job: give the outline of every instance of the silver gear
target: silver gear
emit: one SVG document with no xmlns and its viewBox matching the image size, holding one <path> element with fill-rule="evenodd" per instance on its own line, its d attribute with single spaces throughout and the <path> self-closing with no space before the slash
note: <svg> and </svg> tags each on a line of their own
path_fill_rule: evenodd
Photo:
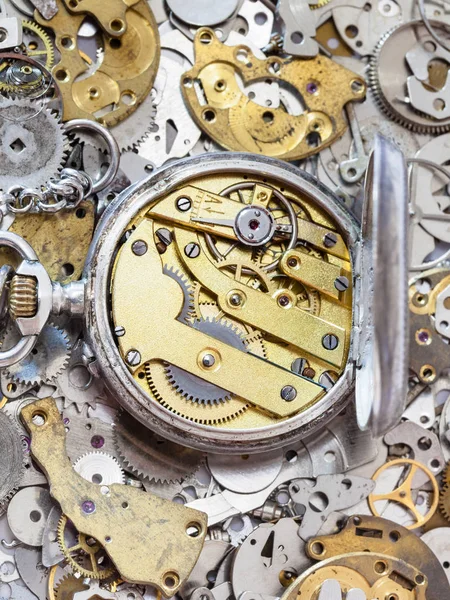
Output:
<svg viewBox="0 0 450 600">
<path fill-rule="evenodd" d="M 95 410 L 96 402 L 107 402 L 107 397 L 102 379 L 93 376 L 86 367 L 83 361 L 83 345 L 82 341 L 78 341 L 73 348 L 68 363 L 67 368 L 63 370 L 57 378 L 55 384 L 56 390 L 53 396 L 56 398 L 63 397 L 63 408 L 66 409 L 74 403 L 79 413 L 86 404 Z"/>
<path fill-rule="evenodd" d="M 194 290 L 187 276 L 174 267 L 165 265 L 163 268 L 163 273 L 176 281 L 183 291 L 184 298 L 183 302 L 183 306 L 178 318 L 179 321 L 186 322 L 193 317 L 195 312 L 194 301 Z"/>
<path fill-rule="evenodd" d="M 11 381 L 31 385 L 52 382 L 58 377 L 67 366 L 70 354 L 70 342 L 66 332 L 51 324 L 47 324 L 43 329 L 33 350 L 25 359 L 6 368 L 6 372 Z M 5 348 L 10 348 L 19 340 L 20 334 L 16 329 L 11 328 L 6 333 L 2 341 L 2 347 L 4 343 Z"/>
<path fill-rule="evenodd" d="M 75 471 L 86 480 L 90 482 L 103 485 L 120 484 L 125 484 L 125 474 L 115 457 L 105 453 L 96 451 L 98 452 L 89 452 L 79 457 L 73 465 Z"/>
<path fill-rule="evenodd" d="M 150 482 L 163 483 L 180 483 L 196 471 L 205 457 L 201 452 L 175 443 L 159 436 L 145 427 L 125 411 L 118 415 L 114 425 L 114 438 L 116 447 L 125 469 Z"/>
<path fill-rule="evenodd" d="M 24 473 L 25 458 L 23 442 L 21 437 L 21 433 L 13 419 L 8 416 L 5 412 L 0 411 L 0 456 L 4 457 L 0 464 L 0 515 L 5 511 L 8 502 L 18 489 Z"/>
<path fill-rule="evenodd" d="M 175 389 L 184 397 L 195 402 L 206 404 L 217 404 L 225 402 L 233 397 L 231 393 L 174 365 L 167 363 L 165 365 L 166 376 L 174 389 Z M 206 318 L 194 321 L 191 326 L 209 336 L 219 340 L 244 352 L 248 352 L 248 348 L 245 343 L 245 340 L 241 333 L 235 326 L 223 319 L 218 320 Z"/>
<path fill-rule="evenodd" d="M 116 140 L 121 153 L 134 150 L 149 134 L 152 129 L 156 114 L 156 108 L 151 92 L 131 115 L 109 129 Z M 104 151 L 106 147 L 97 144 L 100 139 L 98 135 L 90 137 L 83 132 L 76 132 L 76 139 L 94 146 L 97 150 Z"/>
<path fill-rule="evenodd" d="M 389 66 L 395 73 L 384 87 L 390 90 L 394 100 L 398 100 L 394 84 L 402 78 L 402 73 L 395 71 L 395 66 L 407 70 L 406 61 L 404 55 L 409 49 L 403 50 L 400 37 L 393 53 L 387 43 L 395 37 L 404 36 L 408 28 L 417 27 L 426 27 L 420 22 L 407 22 L 396 26 L 381 37 L 370 60 L 368 72 L 368 82 L 378 106 L 389 118 L 413 132 L 427 134 L 441 134 L 450 130 L 450 124 L 449 120 L 438 122 L 429 117 L 418 112 L 408 105 L 407 116 L 394 107 L 383 91 L 383 86 L 381 72 L 382 67 L 381 60 L 385 50 Z M 395 61 L 401 58 L 402 62 L 398 66 Z M 418 37 L 413 32 L 415 43 Z M 409 47 L 409 41 L 406 36 L 405 41 Z"/>
<path fill-rule="evenodd" d="M 62 126 L 56 114 L 45 108 L 40 103 L 30 100 L 9 98 L 0 100 L 0 189 L 7 190 L 12 186 L 19 185 L 25 187 L 38 188 L 43 185 L 63 168 L 68 147 L 68 142 Z"/>
</svg>

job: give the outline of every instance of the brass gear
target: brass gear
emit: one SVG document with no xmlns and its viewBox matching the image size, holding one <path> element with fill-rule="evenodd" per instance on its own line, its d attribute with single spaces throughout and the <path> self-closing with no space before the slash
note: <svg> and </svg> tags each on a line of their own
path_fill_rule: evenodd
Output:
<svg viewBox="0 0 450 600">
<path fill-rule="evenodd" d="M 445 484 L 441 490 L 439 498 L 439 508 L 441 513 L 445 518 L 446 520 L 450 522 L 450 484 Z"/>
<path fill-rule="evenodd" d="M 450 461 L 448 461 L 444 470 L 442 474 L 442 485 L 445 486 L 450 486 Z"/>
<path fill-rule="evenodd" d="M 55 600 L 72 600 L 75 593 L 88 590 L 90 585 L 83 583 L 83 579 L 79 578 L 74 575 L 69 574 L 64 576 L 56 585 L 54 589 Z"/>
<path fill-rule="evenodd" d="M 146 363 L 144 367 L 146 379 L 151 392 L 154 397 L 159 403 L 172 412 L 193 422 L 208 425 L 219 425 L 227 422 L 240 416 L 251 406 L 243 400 L 235 397 L 231 398 L 225 402 L 212 405 L 196 403 L 185 398 L 172 387 L 166 375 L 165 367 L 163 363 L 155 361 L 151 363 Z"/>
<path fill-rule="evenodd" d="M 107 579 L 113 576 L 116 572 L 115 568 L 112 564 L 100 543 L 93 538 L 75 530 L 74 526 L 65 515 L 62 515 L 57 527 L 57 539 L 61 550 L 70 566 L 84 577 L 101 580 Z M 69 528 L 73 530 L 70 532 L 76 540 L 76 544 L 68 546 L 66 542 L 66 534 Z"/>
<path fill-rule="evenodd" d="M 48 71 L 53 67 L 55 60 L 55 54 L 53 42 L 52 40 L 46 31 L 36 23 L 32 21 L 24 20 L 22 23 L 24 34 L 28 31 L 36 35 L 42 43 L 43 48 L 40 48 L 39 45 L 35 46 L 35 42 L 31 41 L 25 44 L 25 51 L 26 55 L 36 60 L 45 66 Z M 44 60 L 40 59 L 45 56 Z"/>
</svg>

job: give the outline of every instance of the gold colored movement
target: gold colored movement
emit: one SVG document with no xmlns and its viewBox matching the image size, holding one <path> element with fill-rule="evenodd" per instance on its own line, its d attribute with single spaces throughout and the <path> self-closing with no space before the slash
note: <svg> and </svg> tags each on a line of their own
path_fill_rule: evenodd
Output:
<svg viewBox="0 0 450 600">
<path fill-rule="evenodd" d="M 309 199 L 266 180 L 228 175 L 195 179 L 143 210 L 129 226 L 126 240 L 119 249 L 111 281 L 112 315 L 120 352 L 136 381 L 152 399 L 176 414 L 198 423 L 225 428 L 258 428 L 295 415 L 316 403 L 335 382 L 345 367 L 349 348 L 352 311 L 352 280 L 349 254 L 342 237 L 332 220 Z M 265 224 L 271 222 L 272 232 L 265 242 L 252 247 L 251 240 Z M 260 216 L 250 220 L 248 232 L 238 227 L 247 209 Z M 293 228 L 292 220 L 296 221 L 297 237 L 292 240 Z M 248 245 L 242 235 L 250 235 Z"/>
</svg>

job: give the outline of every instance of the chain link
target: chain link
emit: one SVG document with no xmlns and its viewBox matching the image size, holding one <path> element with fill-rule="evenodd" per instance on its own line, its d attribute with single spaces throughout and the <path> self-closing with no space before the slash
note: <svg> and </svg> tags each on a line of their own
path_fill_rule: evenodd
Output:
<svg viewBox="0 0 450 600">
<path fill-rule="evenodd" d="M 58 178 L 52 178 L 41 191 L 18 185 L 12 186 L 5 192 L 0 192 L 0 211 L 18 214 L 31 213 L 55 213 L 61 210 L 72 210 L 77 208 L 82 201 L 92 193 L 93 182 L 90 176 L 84 172 L 68 168 L 64 168 Z"/>
</svg>

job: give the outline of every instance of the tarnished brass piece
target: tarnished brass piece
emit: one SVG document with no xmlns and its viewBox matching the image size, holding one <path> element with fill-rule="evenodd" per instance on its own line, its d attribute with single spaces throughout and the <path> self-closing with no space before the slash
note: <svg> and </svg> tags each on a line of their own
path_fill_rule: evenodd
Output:
<svg viewBox="0 0 450 600">
<path fill-rule="evenodd" d="M 306 548 L 308 555 L 315 560 L 323 560 L 342 555 L 351 550 L 355 552 L 372 552 L 396 557 L 414 566 L 428 578 L 427 598 L 431 600 L 437 600 L 444 597 L 448 592 L 448 581 L 444 570 L 439 560 L 427 545 L 413 532 L 398 524 L 379 517 L 364 515 L 354 515 L 347 520 L 341 531 L 333 535 L 321 536 L 310 539 Z"/>
<path fill-rule="evenodd" d="M 202 549 L 207 524 L 206 515 L 198 511 L 184 507 L 129 486 L 117 484 L 106 486 L 90 483 L 75 472 L 65 451 L 65 428 L 53 398 L 46 398 L 25 406 L 21 414 L 27 428 L 32 435 L 31 452 L 44 471 L 49 481 L 51 494 L 60 504 L 63 512 L 79 531 L 96 539 L 104 548 L 125 581 L 154 585 L 167 597 L 174 595 L 188 577 Z"/>
<path fill-rule="evenodd" d="M 95 209 L 93 203 L 89 201 L 83 201 L 75 211 L 69 210 L 51 214 L 44 213 L 38 214 L 17 215 L 9 230 L 23 237 L 33 248 L 52 280 L 67 284 L 80 278 L 95 226 Z M 15 254 L 3 247 L 0 251 L 0 264 L 11 263 Z"/>
<path fill-rule="evenodd" d="M 194 178 L 147 207 L 127 226 L 128 235 L 118 249 L 111 279 L 112 314 L 114 326 L 124 332 L 116 338 L 120 353 L 138 385 L 154 400 L 176 414 L 196 423 L 231 429 L 262 427 L 296 414 L 315 404 L 326 393 L 319 380 L 325 372 L 335 382 L 345 367 L 350 339 L 351 313 L 351 289 L 339 298 L 296 280 L 276 265 L 274 270 L 264 270 L 256 257 L 268 248 L 253 248 L 240 242 L 233 227 L 240 210 L 251 205 L 265 207 L 284 228 L 289 224 L 287 213 L 277 199 L 281 192 L 295 207 L 299 233 L 301 256 L 312 250 L 315 262 L 310 271 L 312 278 L 314 268 L 351 275 L 348 249 L 331 219 L 309 199 L 292 190 L 281 189 L 269 180 L 256 177 L 250 183 L 245 175 L 226 174 Z M 160 228 L 170 240 L 161 254 L 158 247 Z M 281 255 L 290 231 L 275 242 Z M 206 354 L 213 358 L 214 367 L 206 367 L 201 363 Z M 304 372 L 293 369 L 292 364 L 301 357 Z M 220 392 L 218 396 L 207 396 L 212 387 Z M 203 301 L 211 311 L 202 311 Z"/>
<path fill-rule="evenodd" d="M 393 467 L 402 466 L 409 469 L 402 483 L 392 491 L 387 493 L 381 494 L 371 493 L 368 498 L 369 505 L 372 512 L 375 516 L 380 516 L 374 504 L 378 501 L 386 500 L 395 502 L 406 507 L 416 520 L 415 522 L 406 528 L 410 530 L 420 527 L 430 519 L 436 510 L 439 499 L 439 488 L 435 478 L 428 468 L 414 460 L 410 459 L 395 459 L 384 464 L 372 475 L 375 482 L 384 471 Z M 429 479 L 432 487 L 432 492 L 433 496 L 431 504 L 425 516 L 417 509 L 412 496 L 412 490 L 413 478 L 417 471 L 423 471 Z"/>
<path fill-rule="evenodd" d="M 105 3 L 104 0 L 64 0 L 67 9 L 75 14 L 82 14 L 87 13 L 96 18 L 101 26 L 109 35 L 114 37 L 122 35 L 127 30 L 126 15 L 127 8 L 134 6 L 140 0 L 109 0 Z"/>
<path fill-rule="evenodd" d="M 60 61 L 54 66 L 52 72 L 59 86 L 63 100 L 63 120 L 67 121 L 76 118 L 85 118 L 98 121 L 107 126 L 113 126 L 131 114 L 150 92 L 159 65 L 160 49 L 159 36 L 156 22 L 147 2 L 140 0 L 133 4 L 132 8 L 126 8 L 131 3 L 107 2 L 93 0 L 89 2 L 93 17 L 103 26 L 107 23 L 108 27 L 116 20 L 126 25 L 126 30 L 114 31 L 114 37 L 105 33 L 103 43 L 104 56 L 101 63 L 95 71 L 86 76 L 89 66 L 77 46 L 78 31 L 87 14 L 84 10 L 85 3 L 80 4 L 80 12 L 71 15 L 62 0 L 57 0 L 59 12 L 49 21 L 45 20 L 36 12 L 35 17 L 38 22 L 52 29 L 55 35 L 55 43 L 61 55 Z M 124 19 L 102 20 L 110 18 L 108 6 L 116 7 L 119 3 L 125 7 Z"/>
<path fill-rule="evenodd" d="M 314 154 L 331 144 L 344 133 L 347 126 L 342 110 L 347 102 L 364 99 L 366 88 L 364 79 L 322 55 L 309 59 L 270 57 L 264 60 L 256 58 L 246 45 L 231 46 L 222 45 L 212 29 L 200 28 L 195 37 L 195 51 L 196 61 L 193 67 L 182 76 L 181 84 L 185 100 L 198 126 L 218 143 L 229 150 L 253 152 L 288 160 L 300 159 Z M 271 108 L 261 106 L 248 98 L 238 85 L 236 75 L 240 75 L 245 85 L 264 78 L 284 82 L 294 87 L 300 95 L 306 108 L 300 115 L 291 115 L 283 107 Z"/>
<path fill-rule="evenodd" d="M 303 573 L 284 593 L 280 600 L 316 600 L 324 582 L 329 579 L 338 580 L 345 598 L 349 589 L 361 589 L 369 600 L 427 600 L 428 578 L 416 567 L 400 559 L 379 553 L 365 552 L 355 552 L 327 559 L 315 565 Z"/>
<path fill-rule="evenodd" d="M 20 275 L 16 275 L 11 279 L 9 298 L 9 306 L 10 314 L 14 319 L 21 318 L 32 318 L 37 312 L 38 307 L 37 286 L 37 282 L 34 278 Z"/>
<path fill-rule="evenodd" d="M 415 373 L 422 383 L 430 384 L 438 378 L 443 370 L 448 368 L 448 345 L 435 329 L 434 322 L 434 317 L 436 309 L 436 297 L 450 284 L 450 271 L 446 269 L 432 269 L 421 276 L 428 281 L 431 287 L 427 293 L 418 291 L 414 281 L 409 287 L 409 327 L 410 331 L 409 350 L 409 367 Z"/>
</svg>

